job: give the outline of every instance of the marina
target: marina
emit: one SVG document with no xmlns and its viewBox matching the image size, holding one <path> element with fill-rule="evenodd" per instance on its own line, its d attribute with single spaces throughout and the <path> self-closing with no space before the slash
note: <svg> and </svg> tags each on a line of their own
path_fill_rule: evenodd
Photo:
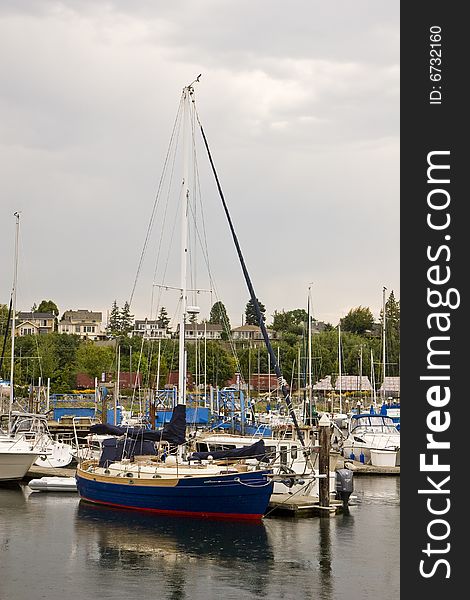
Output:
<svg viewBox="0 0 470 600">
<path fill-rule="evenodd" d="M 2 218 L 2 282 L 11 280 L 3 267 L 13 265 L 12 286 L 3 285 L 0 303 L 0 600 L 126 600 L 150 597 L 165 600 L 396 600 L 400 593 L 400 307 L 396 259 L 395 202 L 399 191 L 394 181 L 397 84 L 395 10 L 371 6 L 364 24 L 344 1 L 340 13 L 306 3 L 279 19 L 278 6 L 223 3 L 179 10 L 157 2 L 139 7 L 111 0 L 106 6 L 58 2 L 39 8 L 8 6 L 5 42 L 16 69 L 6 64 L 4 160 L 7 206 Z M 380 38 L 380 52 L 369 53 Z"/>
</svg>

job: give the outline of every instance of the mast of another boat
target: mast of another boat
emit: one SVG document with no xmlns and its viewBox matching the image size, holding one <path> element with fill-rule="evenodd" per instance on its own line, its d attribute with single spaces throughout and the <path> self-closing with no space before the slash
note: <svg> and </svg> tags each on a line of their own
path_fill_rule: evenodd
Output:
<svg viewBox="0 0 470 600">
<path fill-rule="evenodd" d="M 382 388 L 382 400 L 385 404 L 385 388 L 386 366 L 386 314 L 385 293 L 387 288 L 383 286 L 383 332 L 382 339 L 383 347 L 382 351 L 383 357 L 383 371 L 382 376 L 383 374 L 382 381 L 383 379 Z"/>
<path fill-rule="evenodd" d="M 373 358 L 373 352 L 371 348 L 371 364 L 372 394 L 372 398 L 374 406 L 375 408 L 377 404 L 376 392 L 375 377 L 374 365 Z"/>
<path fill-rule="evenodd" d="M 13 284 L 12 293 L 12 313 L 11 336 L 11 351 L 10 374 L 10 389 L 9 404 L 8 433 L 11 433 L 11 414 L 13 409 L 14 399 L 14 363 L 15 341 L 16 317 L 17 284 L 18 264 L 18 251 L 19 229 L 20 216 L 19 212 L 15 212 L 14 215 L 16 219 L 15 245 L 14 262 Z"/>
<path fill-rule="evenodd" d="M 191 106 L 192 84 L 183 89 L 183 138 L 184 142 L 183 151 L 183 176 L 181 194 L 181 255 L 180 272 L 181 280 L 180 285 L 181 295 L 180 299 L 181 305 L 180 309 L 179 338 L 178 389 L 178 404 L 186 404 L 186 367 L 185 344 L 185 327 L 187 303 L 187 266 L 188 244 L 188 211 L 190 190 L 189 189 L 189 154 L 191 147 L 189 142 L 191 130 L 190 113 Z"/>
<path fill-rule="evenodd" d="M 339 411 L 341 415 L 343 413 L 342 408 L 342 377 L 341 346 L 341 328 L 339 323 L 338 326 L 338 354 L 339 376 Z"/>
<path fill-rule="evenodd" d="M 309 424 L 312 425 L 312 420 L 313 416 L 312 411 L 312 335 L 311 322 L 312 318 L 311 313 L 311 285 L 309 285 L 308 290 L 308 343 L 308 384 L 309 392 L 308 390 L 309 412 Z"/>
</svg>

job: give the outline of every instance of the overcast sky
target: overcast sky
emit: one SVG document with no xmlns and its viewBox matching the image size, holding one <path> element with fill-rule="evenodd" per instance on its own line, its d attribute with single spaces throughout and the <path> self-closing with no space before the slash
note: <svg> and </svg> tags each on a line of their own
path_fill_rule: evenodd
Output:
<svg viewBox="0 0 470 600">
<path fill-rule="evenodd" d="M 277 1 L 273 0 L 134 0 L 96 1 L 0 0 L 0 303 L 8 303 L 12 287 L 15 226 L 14 211 L 21 211 L 18 310 L 28 310 L 43 299 L 54 299 L 61 313 L 69 309 L 109 310 L 114 299 L 122 306 L 131 292 L 182 88 L 202 73 L 196 92 L 198 108 L 258 298 L 265 304 L 268 324 L 274 311 L 306 308 L 310 284 L 314 317 L 335 324 L 352 308 L 366 305 L 378 319 L 384 286 L 399 299 L 399 3 L 388 0 Z M 228 311 L 233 326 L 239 325 L 249 297 L 221 209 L 211 208 L 206 216 L 218 295 Z M 153 275 L 152 268 L 142 270 L 131 308 L 137 318 L 148 316 Z M 179 285 L 179 273 L 170 273 L 165 283 Z M 201 300 L 201 318 L 207 317 L 210 306 Z M 149 255 L 159 245 L 149 244 Z M 161 300 L 172 312 L 170 300 Z"/>
</svg>

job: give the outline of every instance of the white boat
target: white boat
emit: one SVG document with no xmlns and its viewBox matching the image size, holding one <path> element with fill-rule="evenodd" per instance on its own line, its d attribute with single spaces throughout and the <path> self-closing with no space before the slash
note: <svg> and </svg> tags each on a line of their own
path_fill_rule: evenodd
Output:
<svg viewBox="0 0 470 600">
<path fill-rule="evenodd" d="M 7 420 L 9 420 L 9 428 L 11 435 L 18 439 L 22 438 L 39 448 L 41 451 L 33 463 L 38 466 L 52 468 L 58 468 L 68 466 L 73 460 L 74 445 L 61 439 L 54 439 L 50 433 L 47 422 L 47 418 L 45 414 L 30 413 L 18 411 L 12 411 L 7 415 L 1 415 L 0 420 L 5 430 L 7 426 Z"/>
<path fill-rule="evenodd" d="M 77 486 L 75 477 L 68 477 L 52 476 L 50 477 L 43 477 L 30 480 L 28 484 L 29 488 L 34 491 L 61 492 L 77 492 Z"/>
<path fill-rule="evenodd" d="M 23 479 L 39 455 L 39 450 L 35 448 L 32 444 L 22 439 L 16 439 L 0 433 L 0 481 L 13 481 Z"/>
<path fill-rule="evenodd" d="M 400 434 L 391 418 L 380 414 L 361 413 L 352 415 L 350 420 L 347 437 L 340 442 L 344 458 L 358 461 L 370 465 L 372 460 L 371 451 L 375 450 L 388 452 L 388 463 L 392 462 L 391 456 L 395 458 L 393 465 L 388 464 L 387 466 L 400 466 Z M 376 453 L 375 461 L 379 460 L 379 453 Z"/>
</svg>

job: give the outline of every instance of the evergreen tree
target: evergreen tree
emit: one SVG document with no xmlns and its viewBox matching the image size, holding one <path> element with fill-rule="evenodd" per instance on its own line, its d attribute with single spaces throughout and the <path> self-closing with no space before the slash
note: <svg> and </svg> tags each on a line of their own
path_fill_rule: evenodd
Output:
<svg viewBox="0 0 470 600">
<path fill-rule="evenodd" d="M 245 313 L 246 325 L 255 325 L 259 326 L 258 316 L 257 316 L 254 303 L 251 297 L 247 304 L 245 309 Z M 263 321 L 267 320 L 265 318 L 266 307 L 257 299 L 256 299 L 260 309 L 261 314 Z"/>
<path fill-rule="evenodd" d="M 162 306 L 159 313 L 157 320 L 157 325 L 158 323 L 159 328 L 167 330 L 170 322 L 166 308 Z"/>
<path fill-rule="evenodd" d="M 109 318 L 108 324 L 106 328 L 106 332 L 109 336 L 114 338 L 119 336 L 121 332 L 121 314 L 117 304 L 116 300 L 114 300 Z"/>
<path fill-rule="evenodd" d="M 217 301 L 212 307 L 210 312 L 209 323 L 222 325 L 223 331 L 221 335 L 222 339 L 227 340 L 230 334 L 231 328 L 230 322 L 224 305 L 221 301 Z"/>
<path fill-rule="evenodd" d="M 130 312 L 130 304 L 126 301 L 120 313 L 120 327 L 121 335 L 128 335 L 133 330 L 134 324 L 134 316 Z"/>
<path fill-rule="evenodd" d="M 399 370 L 400 338 L 400 302 L 395 299 L 394 292 L 392 290 L 385 304 L 386 320 L 386 349 L 388 358 L 387 359 L 387 373 L 391 376 L 399 376 Z M 383 328 L 383 310 L 380 311 L 380 321 Z"/>
</svg>

